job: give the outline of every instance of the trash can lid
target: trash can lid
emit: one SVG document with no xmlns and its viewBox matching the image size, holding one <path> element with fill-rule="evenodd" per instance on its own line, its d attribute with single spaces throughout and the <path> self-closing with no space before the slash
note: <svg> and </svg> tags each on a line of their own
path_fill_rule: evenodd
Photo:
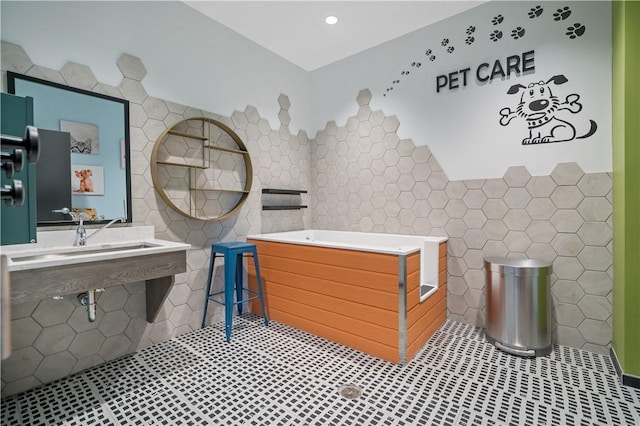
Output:
<svg viewBox="0 0 640 426">
<path fill-rule="evenodd" d="M 551 274 L 552 262 L 543 260 L 515 258 L 493 257 L 486 257 L 484 260 L 485 267 L 493 271 L 503 271 L 512 273 L 519 275 L 518 271 L 532 273 L 530 272 L 539 271 Z"/>
</svg>

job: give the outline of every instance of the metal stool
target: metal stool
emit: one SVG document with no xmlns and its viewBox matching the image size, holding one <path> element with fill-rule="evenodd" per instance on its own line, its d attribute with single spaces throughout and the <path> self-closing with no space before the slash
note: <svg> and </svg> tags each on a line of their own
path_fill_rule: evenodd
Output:
<svg viewBox="0 0 640 426">
<path fill-rule="evenodd" d="M 242 314 L 242 303 L 254 299 L 260 299 L 265 325 L 268 326 L 268 320 L 265 307 L 260 273 L 259 269 L 256 245 L 251 243 L 241 242 L 223 242 L 212 245 L 211 257 L 206 290 L 206 297 L 201 328 L 205 328 L 208 304 L 210 300 L 225 306 L 225 323 L 226 339 L 228 343 L 231 339 L 232 319 L 234 300 L 234 282 L 235 284 L 236 302 L 239 314 Z M 257 291 L 249 288 L 243 287 L 242 280 L 243 276 L 242 271 L 243 264 L 242 260 L 244 253 L 253 257 L 257 280 Z M 211 293 L 211 287 L 213 275 L 215 259 L 217 257 L 224 257 L 224 290 L 216 293 Z M 243 300 L 243 290 L 257 295 Z M 224 293 L 224 301 L 222 302 L 214 299 L 214 296 L 218 295 Z"/>
</svg>

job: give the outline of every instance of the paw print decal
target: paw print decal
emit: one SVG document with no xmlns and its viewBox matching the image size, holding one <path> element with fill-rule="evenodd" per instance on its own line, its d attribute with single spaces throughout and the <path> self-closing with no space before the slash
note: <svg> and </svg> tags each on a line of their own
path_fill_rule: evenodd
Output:
<svg viewBox="0 0 640 426">
<path fill-rule="evenodd" d="M 587 28 L 583 25 L 579 23 L 575 23 L 575 24 L 567 28 L 567 30 L 566 34 L 570 39 L 574 39 L 581 36 L 585 33 L 586 29 Z"/>
<path fill-rule="evenodd" d="M 466 38 L 465 42 L 467 45 L 471 45 L 475 40 L 475 38 L 471 36 L 470 36 Z"/>
<path fill-rule="evenodd" d="M 435 55 L 431 55 L 430 57 L 429 55 L 429 60 L 432 61 L 433 61 L 437 58 L 436 57 Z"/>
<path fill-rule="evenodd" d="M 452 46 L 451 46 L 447 48 L 447 52 L 450 53 L 451 53 L 456 49 Z"/>
<path fill-rule="evenodd" d="M 523 37 L 525 33 L 525 29 L 524 29 L 521 27 L 517 27 L 517 28 L 512 30 L 511 35 L 511 36 L 514 40 L 518 40 L 518 39 Z"/>
<path fill-rule="evenodd" d="M 406 70 L 404 71 L 403 72 L 402 70 L 401 75 L 409 75 L 410 73 L 410 71 Z"/>
<path fill-rule="evenodd" d="M 494 26 L 501 24 L 504 20 L 504 17 L 500 14 L 496 16 L 491 21 Z"/>
<path fill-rule="evenodd" d="M 412 62 L 411 65 L 413 67 L 420 68 L 422 64 L 419 62 Z"/>
<path fill-rule="evenodd" d="M 532 7 L 528 13 L 528 15 L 530 19 L 534 19 L 542 15 L 543 11 L 543 8 L 539 5 L 533 8 Z"/>
<path fill-rule="evenodd" d="M 432 50 L 431 49 L 427 49 L 425 52 L 426 57 L 427 56 L 430 56 L 432 54 Z"/>
<path fill-rule="evenodd" d="M 441 46 L 446 47 L 449 43 L 449 39 L 446 38 L 442 40 L 441 45 Z"/>
<path fill-rule="evenodd" d="M 502 31 L 496 30 L 490 34 L 490 40 L 494 42 L 496 42 L 501 39 L 503 35 Z"/>
<path fill-rule="evenodd" d="M 565 7 L 557 9 L 557 10 L 553 15 L 555 21 L 559 21 L 567 19 L 571 14 L 571 9 L 567 6 L 565 6 Z"/>
<path fill-rule="evenodd" d="M 466 31 L 466 34 L 469 35 L 473 34 L 474 33 L 476 29 L 475 26 L 469 26 Z"/>
</svg>

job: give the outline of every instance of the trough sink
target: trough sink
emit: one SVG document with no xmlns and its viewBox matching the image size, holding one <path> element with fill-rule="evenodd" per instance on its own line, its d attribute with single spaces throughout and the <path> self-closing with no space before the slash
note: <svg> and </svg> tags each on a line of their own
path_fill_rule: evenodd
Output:
<svg viewBox="0 0 640 426">
<path fill-rule="evenodd" d="M 6 255 L 12 263 L 15 264 L 23 262 L 40 261 L 73 257 L 77 257 L 80 262 L 83 256 L 95 254 L 100 254 L 114 252 L 127 252 L 131 255 L 136 254 L 132 251 L 153 247 L 158 247 L 161 245 L 148 242 L 136 242 L 129 244 L 118 245 L 110 244 L 103 244 L 99 246 L 91 246 L 59 248 L 54 248 L 49 251 L 37 252 L 30 252 L 10 254 Z"/>
<path fill-rule="evenodd" d="M 154 321 L 174 281 L 174 275 L 186 272 L 186 254 L 191 245 L 183 243 L 154 239 L 152 226 L 140 228 L 150 228 L 146 234 L 138 235 L 141 239 L 102 242 L 98 241 L 86 246 L 60 245 L 48 241 L 44 244 L 33 247 L 29 245 L 3 246 L 0 251 L 7 258 L 6 267 L 10 276 L 10 285 L 11 303 L 20 303 L 39 300 L 60 295 L 76 295 L 84 291 L 99 288 L 108 288 L 113 286 L 142 281 L 146 284 L 147 321 Z M 69 241 L 65 233 L 58 241 Z M 131 228 L 118 232 L 125 233 L 132 233 Z M 102 236 L 109 236 L 108 229 Z M 115 234 L 116 239 L 123 236 Z"/>
</svg>

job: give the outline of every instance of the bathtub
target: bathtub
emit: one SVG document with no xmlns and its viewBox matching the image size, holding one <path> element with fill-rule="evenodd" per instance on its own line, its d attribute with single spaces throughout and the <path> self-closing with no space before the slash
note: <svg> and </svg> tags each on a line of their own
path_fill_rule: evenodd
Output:
<svg viewBox="0 0 640 426">
<path fill-rule="evenodd" d="M 439 237 L 318 230 L 296 231 L 249 235 L 247 241 L 256 243 L 268 317 L 277 321 L 396 363 L 404 364 L 413 357 L 446 318 L 446 237 Z M 249 261 L 248 274 L 250 287 L 256 288 L 255 271 Z M 262 314 L 259 302 L 251 301 L 249 308 L 251 312 Z"/>
</svg>

